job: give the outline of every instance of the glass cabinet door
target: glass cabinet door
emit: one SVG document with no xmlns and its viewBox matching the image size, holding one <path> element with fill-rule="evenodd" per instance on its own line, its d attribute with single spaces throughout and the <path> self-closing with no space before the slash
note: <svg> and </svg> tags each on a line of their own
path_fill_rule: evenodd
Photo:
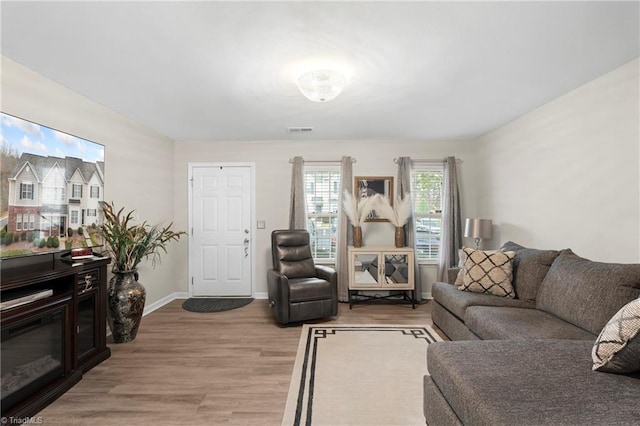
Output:
<svg viewBox="0 0 640 426">
<path fill-rule="evenodd" d="M 353 283 L 355 286 L 362 287 L 370 286 L 371 287 L 375 287 L 379 286 L 379 276 L 378 267 L 379 257 L 378 253 L 354 253 L 353 258 L 352 267 L 354 268 Z"/>
<path fill-rule="evenodd" d="M 384 274 L 385 284 L 390 285 L 403 285 L 409 283 L 412 272 L 410 269 L 409 259 L 407 254 L 400 254 L 386 253 L 383 255 L 385 266 L 385 270 Z"/>
<path fill-rule="evenodd" d="M 97 305 L 98 299 L 98 292 L 94 290 L 86 293 L 78 298 L 78 312 L 77 335 L 78 340 L 77 347 L 78 358 L 80 359 L 94 351 L 97 347 L 96 320 Z"/>
</svg>

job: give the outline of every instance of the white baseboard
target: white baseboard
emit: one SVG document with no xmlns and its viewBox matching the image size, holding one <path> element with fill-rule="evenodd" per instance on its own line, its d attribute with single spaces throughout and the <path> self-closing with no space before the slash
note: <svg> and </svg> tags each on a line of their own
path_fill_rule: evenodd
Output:
<svg viewBox="0 0 640 426">
<path fill-rule="evenodd" d="M 264 292 L 256 292 L 253 297 L 255 298 L 253 299 L 268 299 L 268 293 Z"/>
<path fill-rule="evenodd" d="M 422 295 L 422 299 L 425 300 L 431 300 L 433 298 L 431 294 L 431 292 L 423 292 Z"/>
<path fill-rule="evenodd" d="M 188 299 L 189 297 L 187 292 L 175 292 L 149 305 L 145 306 L 143 313 L 143 317 L 158 309 L 174 300 L 179 299 Z"/>
</svg>

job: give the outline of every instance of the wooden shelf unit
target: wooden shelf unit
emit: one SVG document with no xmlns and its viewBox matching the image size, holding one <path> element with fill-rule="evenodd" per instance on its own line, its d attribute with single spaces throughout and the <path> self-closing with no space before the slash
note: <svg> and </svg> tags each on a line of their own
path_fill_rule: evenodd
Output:
<svg viewBox="0 0 640 426">
<path fill-rule="evenodd" d="M 19 401 L 9 403 L 3 399 L 1 417 L 23 419 L 33 416 L 68 390 L 81 379 L 83 374 L 109 357 L 111 352 L 106 343 L 106 324 L 107 290 L 106 285 L 108 257 L 74 266 L 61 260 L 61 253 L 48 253 L 31 256 L 3 259 L 0 264 L 1 275 L 0 294 L 2 301 L 11 300 L 20 295 L 34 293 L 45 290 L 53 290 L 51 296 L 26 304 L 3 310 L 1 316 L 3 347 L 5 343 L 5 329 L 8 343 L 10 336 L 9 328 L 22 324 L 49 312 L 58 311 L 63 325 L 61 335 L 63 352 L 61 356 L 61 374 Z"/>
</svg>

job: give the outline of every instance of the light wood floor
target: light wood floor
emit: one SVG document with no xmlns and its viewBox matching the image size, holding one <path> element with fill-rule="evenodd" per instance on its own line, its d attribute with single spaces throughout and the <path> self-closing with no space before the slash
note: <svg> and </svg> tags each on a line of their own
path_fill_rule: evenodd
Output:
<svg viewBox="0 0 640 426">
<path fill-rule="evenodd" d="M 218 313 L 193 313 L 181 309 L 182 300 L 176 300 L 143 318 L 136 341 L 124 344 L 109 344 L 113 354 L 110 358 L 86 374 L 76 386 L 38 414 L 44 424 L 81 425 L 280 425 L 283 415 L 301 327 L 281 327 L 276 324 L 265 300 L 256 300 L 244 308 Z M 360 304 L 349 310 L 348 304 L 339 304 L 339 314 L 336 318 L 317 322 L 345 324 L 404 324 L 431 325 L 431 302 L 412 309 L 410 305 Z"/>
</svg>

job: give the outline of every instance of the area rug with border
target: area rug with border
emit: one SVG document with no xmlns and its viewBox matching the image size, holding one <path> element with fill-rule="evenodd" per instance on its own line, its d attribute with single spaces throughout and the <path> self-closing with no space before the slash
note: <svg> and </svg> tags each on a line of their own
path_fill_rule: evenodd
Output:
<svg viewBox="0 0 640 426">
<path fill-rule="evenodd" d="M 424 425 L 423 404 L 423 375 L 428 374 L 426 363 L 426 350 L 429 343 L 443 341 L 429 325 L 339 325 L 305 324 L 302 329 L 282 425 L 330 426 L 349 425 L 382 425 L 391 426 Z"/>
</svg>

